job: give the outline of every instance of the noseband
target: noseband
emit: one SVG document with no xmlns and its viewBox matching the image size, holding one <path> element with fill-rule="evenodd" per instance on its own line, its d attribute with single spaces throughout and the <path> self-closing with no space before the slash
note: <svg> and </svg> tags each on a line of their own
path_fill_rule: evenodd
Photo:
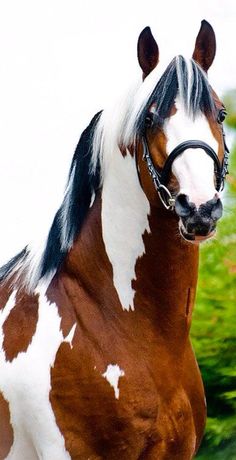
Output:
<svg viewBox="0 0 236 460">
<path fill-rule="evenodd" d="M 146 161 L 149 173 L 152 179 L 161 201 L 166 209 L 174 210 L 175 198 L 174 196 L 167 187 L 171 171 L 172 165 L 175 159 L 182 154 L 185 150 L 190 148 L 195 149 L 199 148 L 205 151 L 205 153 L 211 157 L 214 162 L 214 166 L 216 182 L 216 190 L 218 191 L 223 190 L 225 177 L 228 173 L 228 161 L 229 151 L 225 142 L 225 136 L 222 123 L 221 123 L 224 146 L 224 156 L 221 164 L 215 151 L 205 142 L 198 140 L 189 140 L 181 143 L 174 148 L 167 158 L 163 168 L 160 172 L 155 167 L 150 153 L 146 136 L 143 136 L 142 140 L 143 148 L 143 159 Z M 138 169 L 139 178 L 140 180 L 139 167 Z"/>
</svg>

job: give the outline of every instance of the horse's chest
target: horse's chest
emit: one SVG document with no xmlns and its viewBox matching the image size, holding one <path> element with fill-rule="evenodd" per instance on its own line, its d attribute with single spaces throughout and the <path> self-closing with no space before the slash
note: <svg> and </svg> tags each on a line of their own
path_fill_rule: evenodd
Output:
<svg viewBox="0 0 236 460">
<path fill-rule="evenodd" d="M 159 446 L 159 453 L 145 458 L 156 459 L 172 458 L 178 451 L 182 453 L 181 460 L 189 460 L 192 456 L 196 443 L 196 438 L 191 405 L 187 395 L 178 382 L 161 381 L 165 373 L 160 371 L 158 376 L 156 368 L 149 369 L 148 365 L 141 353 L 134 354 L 125 358 L 121 350 L 116 354 L 116 344 L 111 347 L 112 351 L 113 360 L 110 359 L 111 353 L 97 350 L 92 355 L 87 348 L 87 353 L 75 339 L 74 348 L 70 349 L 68 344 L 62 344 L 51 372 L 52 389 L 50 395 L 50 399 L 60 431 L 65 435 L 66 443 L 70 448 L 72 453 L 87 447 L 81 447 L 81 438 L 76 434 L 81 433 L 87 446 L 94 452 L 98 452 L 102 459 L 111 459 L 138 460 L 143 453 L 151 451 L 154 446 Z"/>
<path fill-rule="evenodd" d="M 67 335 L 63 334 L 57 307 L 40 296 L 34 327 L 23 346 L 9 347 L 10 330 L 17 332 L 17 324 L 23 320 L 20 314 L 14 320 L 15 298 L 11 298 L 2 313 L 0 368 L 0 392 L 9 404 L 10 418 L 14 436 L 9 449 L 9 460 L 32 460 L 40 458 L 61 460 L 74 459 L 123 459 L 138 460 L 141 454 L 157 446 L 159 454 L 150 454 L 149 458 L 172 458 L 166 454 L 186 445 L 186 438 L 190 439 L 193 447 L 195 433 L 192 420 L 191 408 L 186 395 L 182 390 L 176 390 L 172 383 L 172 391 L 169 386 L 169 372 L 162 371 L 140 350 L 125 347 L 122 340 L 116 340 L 112 343 L 98 335 L 98 340 L 87 332 L 83 332 L 80 324 L 73 324 Z M 186 454 L 179 459 L 191 459 L 189 445 Z M 7 317 L 11 324 L 11 328 L 6 326 Z"/>
</svg>

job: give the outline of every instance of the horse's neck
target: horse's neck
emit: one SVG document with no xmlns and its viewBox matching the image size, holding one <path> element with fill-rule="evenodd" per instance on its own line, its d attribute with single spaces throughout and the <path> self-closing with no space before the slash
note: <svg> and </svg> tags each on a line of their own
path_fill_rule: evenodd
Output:
<svg viewBox="0 0 236 460">
<path fill-rule="evenodd" d="M 135 161 L 129 154 L 125 157 L 118 155 L 112 163 L 104 181 L 101 198 L 97 198 L 90 212 L 79 237 L 67 259 L 66 265 L 68 270 L 73 272 L 100 303 L 106 302 L 105 298 L 113 296 L 112 305 L 117 305 L 124 310 L 142 309 L 148 312 L 168 316 L 174 321 L 179 316 L 188 315 L 193 303 L 197 279 L 198 257 L 198 252 L 197 248 L 183 241 L 179 236 L 177 220 L 174 214 L 161 208 L 150 208 L 149 202 L 140 186 L 135 165 Z"/>
</svg>

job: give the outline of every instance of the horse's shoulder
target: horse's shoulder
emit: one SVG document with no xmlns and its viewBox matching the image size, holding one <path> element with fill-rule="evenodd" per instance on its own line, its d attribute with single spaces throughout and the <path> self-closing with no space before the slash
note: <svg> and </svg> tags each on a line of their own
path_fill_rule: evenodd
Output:
<svg viewBox="0 0 236 460">
<path fill-rule="evenodd" d="M 19 289 L 9 287 L 9 286 L 0 288 L 0 324 L 2 339 L 2 347 L 7 361 L 12 361 L 21 352 L 25 352 L 28 348 L 36 331 L 38 319 L 38 295 L 30 295 Z"/>
</svg>

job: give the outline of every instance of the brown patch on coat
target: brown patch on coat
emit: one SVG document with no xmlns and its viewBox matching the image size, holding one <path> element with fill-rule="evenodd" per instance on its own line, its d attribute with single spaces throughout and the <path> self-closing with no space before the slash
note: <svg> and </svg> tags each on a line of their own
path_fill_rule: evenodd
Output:
<svg viewBox="0 0 236 460">
<path fill-rule="evenodd" d="M 147 129 L 146 132 L 146 138 L 148 147 L 153 163 L 155 167 L 160 173 L 164 166 L 167 159 L 167 155 L 166 148 L 167 140 L 163 129 L 156 127 L 157 128 Z M 143 159 L 143 149 L 142 142 L 139 142 L 136 153 L 137 157 L 136 159 L 139 170 L 139 177 L 141 185 L 151 205 L 159 207 L 162 207 L 163 205 L 160 201 L 159 197 L 150 174 L 146 163 Z M 173 174 L 170 174 L 168 189 L 172 192 L 177 192 L 179 188 L 177 180 Z M 176 106 L 174 104 L 170 111 L 169 117 L 174 116 L 177 112 Z M 156 104 L 153 104 L 150 108 L 150 113 L 152 113 L 152 109 L 156 110 Z"/>
<path fill-rule="evenodd" d="M 163 206 L 160 201 L 159 197 L 148 169 L 147 163 L 143 159 L 143 147 L 142 142 L 139 142 L 136 153 L 137 157 L 137 166 L 139 169 L 139 177 L 141 185 L 151 205 L 159 207 Z M 151 132 L 147 137 L 147 142 L 150 154 L 154 165 L 159 172 L 162 169 L 166 160 L 166 137 L 162 131 L 158 132 Z"/>
<path fill-rule="evenodd" d="M 1 283 L 0 294 L 0 310 L 4 309 L 5 306 L 13 290 L 10 284 L 11 283 L 3 283 L 5 282 Z"/>
<path fill-rule="evenodd" d="M 16 358 L 19 353 L 27 350 L 31 342 L 37 327 L 38 317 L 38 296 L 29 296 L 19 293 L 16 298 L 16 303 L 3 325 L 3 335 L 4 333 L 3 347 L 6 356 L 6 360 L 11 361 Z"/>
<path fill-rule="evenodd" d="M 7 456 L 8 455 L 14 440 L 12 426 L 10 420 L 10 415 L 9 404 L 7 403 L 0 391 L 0 460 L 4 460 Z"/>
<path fill-rule="evenodd" d="M 218 144 L 218 152 L 216 151 L 217 154 L 220 161 L 221 162 L 223 161 L 224 155 L 224 147 L 223 136 L 222 125 L 216 121 L 213 117 L 209 117 L 208 120 L 209 125 L 212 133 Z"/>
<path fill-rule="evenodd" d="M 218 122 L 217 119 L 219 113 L 222 109 L 225 110 L 225 107 L 223 103 L 219 98 L 215 91 L 211 88 L 211 92 L 215 106 L 216 110 L 215 116 L 211 115 L 213 114 L 208 115 L 206 114 L 211 131 L 218 144 L 218 156 L 220 161 L 222 161 L 224 156 L 224 145 L 223 134 L 222 127 L 223 129 L 223 124 Z"/>
<path fill-rule="evenodd" d="M 104 243 L 102 239 L 101 218 L 101 198 L 99 195 L 90 211 L 89 209 L 88 215 L 81 231 L 72 249 L 67 255 L 65 260 L 57 276 L 56 275 L 47 291 L 47 298 L 52 302 L 56 303 L 61 320 L 61 328 L 63 332 L 63 336 L 66 337 L 75 323 L 78 322 L 78 326 L 83 328 L 86 326 L 81 322 L 83 316 L 90 315 L 91 310 L 86 306 L 98 302 L 102 318 L 105 312 L 112 317 L 121 309 L 120 303 L 113 284 L 112 268 L 105 251 Z M 114 303 L 112 311 L 111 310 L 109 301 L 112 297 Z M 85 313 L 81 316 L 81 311 Z M 78 317 L 78 310 L 80 314 Z"/>
<path fill-rule="evenodd" d="M 131 145 L 127 147 L 121 144 L 119 145 L 119 149 L 123 157 L 127 157 L 126 156 L 128 152 L 131 156 L 133 156 L 135 155 L 135 147 L 132 145 Z"/>
<path fill-rule="evenodd" d="M 178 220 L 177 216 L 162 207 L 157 211 L 153 209 L 149 218 L 150 229 L 150 233 L 145 232 L 143 237 L 145 248 L 145 252 L 142 258 L 138 259 L 135 270 L 136 277 L 132 284 L 133 289 L 136 291 L 135 302 L 143 308 L 145 313 L 147 298 L 155 307 L 149 313 L 152 319 L 152 323 L 159 329 L 162 336 L 168 334 L 168 347 L 173 346 L 173 352 L 178 354 L 184 346 L 189 330 L 195 295 L 198 271 L 198 261 L 199 251 L 198 247 L 185 242 L 179 234 L 178 227 Z"/>
</svg>

